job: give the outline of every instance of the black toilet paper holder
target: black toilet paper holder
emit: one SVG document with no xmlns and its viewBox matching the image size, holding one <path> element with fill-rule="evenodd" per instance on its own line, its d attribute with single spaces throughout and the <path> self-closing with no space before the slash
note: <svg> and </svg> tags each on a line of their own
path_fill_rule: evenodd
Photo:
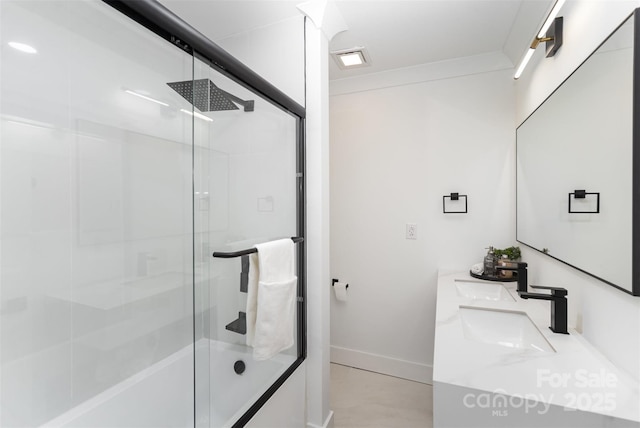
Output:
<svg viewBox="0 0 640 428">
<path fill-rule="evenodd" d="M 332 284 L 330 285 L 334 286 L 335 284 L 336 283 L 340 280 L 336 279 L 332 279 Z M 348 285 L 347 283 L 345 288 L 348 288 L 349 287 L 349 283 Z"/>
</svg>

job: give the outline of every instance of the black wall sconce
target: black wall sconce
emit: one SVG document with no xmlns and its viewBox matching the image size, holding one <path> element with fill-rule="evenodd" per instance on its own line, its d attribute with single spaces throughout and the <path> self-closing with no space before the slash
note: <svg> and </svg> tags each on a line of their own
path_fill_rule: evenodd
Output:
<svg viewBox="0 0 640 428">
<path fill-rule="evenodd" d="M 462 195 L 456 192 L 457 193 L 450 193 L 450 195 L 443 195 L 443 213 L 447 214 L 450 213 L 467 213 L 468 211 L 467 199 L 467 195 Z M 460 201 L 464 197 L 464 210 L 447 210 L 447 205 L 452 206 L 451 201 Z M 447 203 L 447 198 L 451 202 Z M 458 205 L 460 204 L 455 204 Z"/>
<path fill-rule="evenodd" d="M 600 192 L 587 192 L 584 190 L 574 190 L 574 192 L 568 194 L 568 213 L 580 213 L 595 214 L 600 212 Z M 596 199 L 596 205 L 595 210 L 588 211 L 576 210 L 572 210 L 572 200 L 579 199 L 586 199 L 588 195 L 595 195 Z"/>
</svg>

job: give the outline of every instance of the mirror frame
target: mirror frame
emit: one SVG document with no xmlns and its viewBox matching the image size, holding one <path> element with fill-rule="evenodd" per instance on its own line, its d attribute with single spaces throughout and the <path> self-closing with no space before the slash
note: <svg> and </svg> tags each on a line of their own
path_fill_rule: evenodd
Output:
<svg viewBox="0 0 640 428">
<path fill-rule="evenodd" d="M 516 241 L 523 245 L 601 281 L 633 296 L 640 296 L 640 8 L 636 8 L 633 12 L 604 39 L 585 60 L 581 62 L 572 73 L 557 86 L 533 111 L 516 127 L 516 160 L 517 158 L 518 144 L 517 131 L 547 100 L 551 98 L 566 81 L 570 79 L 577 70 L 585 63 L 626 23 L 631 19 L 633 20 L 633 82 L 632 105 L 632 196 L 632 243 L 631 247 L 632 255 L 632 270 L 631 291 L 589 272 L 587 267 L 578 267 L 528 244 L 518 237 L 518 218 L 516 209 Z M 516 175 L 516 207 L 518 202 L 517 181 Z"/>
</svg>

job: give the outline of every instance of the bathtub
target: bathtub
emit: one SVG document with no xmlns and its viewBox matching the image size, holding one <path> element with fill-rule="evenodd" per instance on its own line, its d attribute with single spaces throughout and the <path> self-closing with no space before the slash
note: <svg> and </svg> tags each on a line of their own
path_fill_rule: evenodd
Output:
<svg viewBox="0 0 640 428">
<path fill-rule="evenodd" d="M 48 428 L 107 428 L 125 427 L 129 428 L 194 427 L 194 387 L 193 383 L 194 363 L 194 346 L 186 347 L 120 383 L 106 390 L 72 409 L 42 425 Z M 198 361 L 197 396 L 196 402 L 197 427 L 229 427 L 243 415 L 249 408 L 279 377 L 295 360 L 295 356 L 282 354 L 267 361 L 254 361 L 247 347 L 204 339 L 196 343 Z M 242 374 L 235 374 L 234 363 L 242 359 L 246 367 Z"/>
<path fill-rule="evenodd" d="M 210 357 L 210 395 L 209 399 L 210 407 L 210 424 L 201 425 L 199 420 L 198 426 L 222 427 L 230 426 L 242 416 L 258 399 L 282 374 L 296 359 L 294 355 L 280 354 L 267 361 L 254 361 L 249 348 L 217 341 L 209 341 Z M 246 365 L 245 371 L 240 376 L 234 372 L 234 363 L 241 359 Z M 205 397 L 205 393 L 199 392 L 198 402 Z M 200 418 L 202 412 L 198 412 Z"/>
</svg>

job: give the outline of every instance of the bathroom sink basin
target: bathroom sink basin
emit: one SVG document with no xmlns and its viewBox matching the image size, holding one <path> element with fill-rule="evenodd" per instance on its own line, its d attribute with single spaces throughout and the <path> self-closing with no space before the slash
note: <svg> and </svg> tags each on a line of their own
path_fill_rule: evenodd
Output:
<svg viewBox="0 0 640 428">
<path fill-rule="evenodd" d="M 464 335 L 466 339 L 484 343 L 493 344 L 516 349 L 524 349 L 542 352 L 556 352 L 530 319 L 524 312 L 494 310 L 490 309 L 460 306 L 459 310 Z"/>
<path fill-rule="evenodd" d="M 511 296 L 506 288 L 501 283 L 491 283 L 475 281 L 455 280 L 456 290 L 459 296 L 479 300 L 502 301 L 515 301 L 515 299 Z"/>
</svg>

